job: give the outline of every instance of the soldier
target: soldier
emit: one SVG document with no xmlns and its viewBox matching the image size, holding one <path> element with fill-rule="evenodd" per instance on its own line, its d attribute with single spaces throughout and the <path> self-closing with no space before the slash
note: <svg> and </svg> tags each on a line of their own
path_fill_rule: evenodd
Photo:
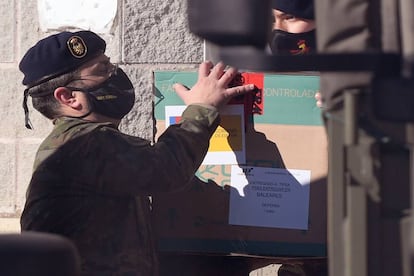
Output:
<svg viewBox="0 0 414 276">
<path fill-rule="evenodd" d="M 157 275 L 158 271 L 156 254 L 149 216 L 150 209 L 149 196 L 182 187 L 193 178 L 207 151 L 210 139 L 220 120 L 219 109 L 233 96 L 253 90 L 255 85 L 246 85 L 228 88 L 230 82 L 238 71 L 233 68 L 226 69 L 222 62 L 214 66 L 211 62 L 203 62 L 199 67 L 198 81 L 190 91 L 181 84 L 175 84 L 174 89 L 188 107 L 183 113 L 181 122 L 168 128 L 155 144 L 141 138 L 123 134 L 118 129 L 119 122 L 134 106 L 135 94 L 133 85 L 123 70 L 114 65 L 105 54 L 106 43 L 101 37 L 90 31 L 58 33 L 41 40 L 26 52 L 19 66 L 24 75 L 23 83 L 26 87 L 23 104 L 26 116 L 26 127 L 31 127 L 28 115 L 27 97 L 31 95 L 34 108 L 53 122 L 53 130 L 41 144 L 38 150 L 21 220 L 21 231 L 36 231 L 60 234 L 72 240 L 79 250 L 82 262 L 82 275 Z"/>
</svg>

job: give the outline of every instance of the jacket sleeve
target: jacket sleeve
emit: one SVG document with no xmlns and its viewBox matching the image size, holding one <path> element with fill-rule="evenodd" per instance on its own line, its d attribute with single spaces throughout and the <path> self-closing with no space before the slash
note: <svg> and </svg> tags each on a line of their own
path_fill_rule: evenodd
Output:
<svg viewBox="0 0 414 276">
<path fill-rule="evenodd" d="M 213 107 L 198 105 L 190 105 L 183 113 L 180 123 L 167 128 L 154 145 L 143 139 L 123 134 L 114 129 L 107 127 L 100 128 L 90 134 L 90 139 L 94 142 L 85 141 L 80 154 L 84 155 L 83 159 L 87 165 L 80 168 L 82 175 L 88 175 L 92 178 L 87 183 L 95 183 L 103 193 L 126 195 L 151 195 L 161 192 L 171 191 L 187 184 L 194 176 L 206 154 L 209 146 L 209 141 L 220 121 L 218 110 Z"/>
</svg>

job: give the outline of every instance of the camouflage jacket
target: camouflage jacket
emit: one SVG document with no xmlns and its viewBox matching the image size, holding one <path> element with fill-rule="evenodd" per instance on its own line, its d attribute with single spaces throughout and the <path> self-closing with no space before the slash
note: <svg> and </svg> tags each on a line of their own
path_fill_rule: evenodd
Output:
<svg viewBox="0 0 414 276">
<path fill-rule="evenodd" d="M 173 190 L 184 186 L 190 182 L 208 150 L 209 140 L 219 122 L 219 115 L 217 110 L 193 104 L 184 111 L 180 124 L 170 126 L 153 145 L 148 141 L 122 133 L 110 123 L 97 123 L 66 117 L 57 119 L 53 130 L 41 145 L 37 153 L 32 178 L 28 188 L 26 202 L 21 218 L 21 231 L 36 231 L 56 233 L 70 238 L 78 248 L 82 262 L 82 275 L 146 275 L 157 275 L 157 261 L 151 228 L 149 196 Z"/>
</svg>

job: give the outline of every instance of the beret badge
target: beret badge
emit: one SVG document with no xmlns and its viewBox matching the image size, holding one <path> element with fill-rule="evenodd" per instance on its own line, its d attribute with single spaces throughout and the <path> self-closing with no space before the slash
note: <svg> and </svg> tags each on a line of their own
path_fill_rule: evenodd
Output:
<svg viewBox="0 0 414 276">
<path fill-rule="evenodd" d="M 82 58 L 86 55 L 87 51 L 87 48 L 85 43 L 81 37 L 77 36 L 71 36 L 67 41 L 67 45 L 70 52 L 75 58 Z"/>
</svg>

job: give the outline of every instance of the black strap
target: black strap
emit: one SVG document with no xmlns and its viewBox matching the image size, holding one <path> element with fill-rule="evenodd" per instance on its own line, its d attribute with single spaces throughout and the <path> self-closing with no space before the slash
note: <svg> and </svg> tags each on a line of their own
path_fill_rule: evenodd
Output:
<svg viewBox="0 0 414 276">
<path fill-rule="evenodd" d="M 29 110 L 27 104 L 27 99 L 29 95 L 29 90 L 28 88 L 24 90 L 23 107 L 25 114 L 25 124 L 26 128 L 30 129 L 34 129 L 33 128 L 32 124 L 29 118 Z"/>
</svg>

